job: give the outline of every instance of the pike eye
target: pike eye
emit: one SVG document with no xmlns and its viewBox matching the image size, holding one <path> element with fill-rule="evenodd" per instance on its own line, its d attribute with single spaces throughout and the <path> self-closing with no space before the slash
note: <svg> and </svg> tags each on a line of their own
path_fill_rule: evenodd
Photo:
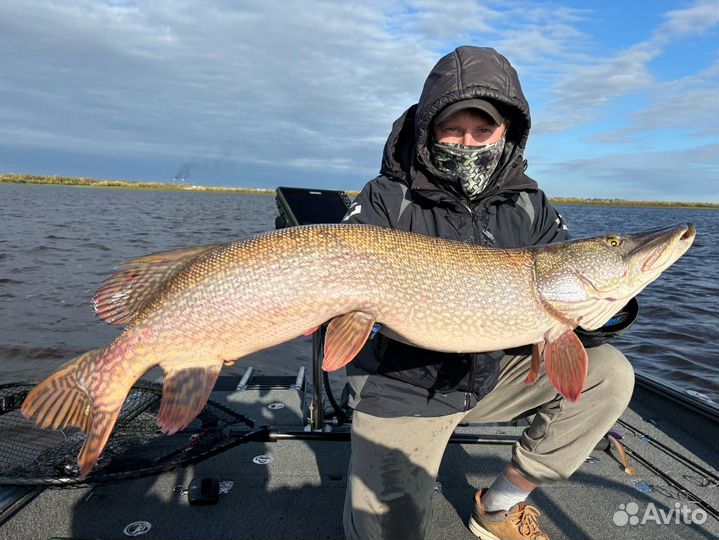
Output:
<svg viewBox="0 0 719 540">
<path fill-rule="evenodd" d="M 619 247 L 621 246 L 623 242 L 621 238 L 617 237 L 611 237 L 606 240 L 607 244 L 611 247 Z"/>
</svg>

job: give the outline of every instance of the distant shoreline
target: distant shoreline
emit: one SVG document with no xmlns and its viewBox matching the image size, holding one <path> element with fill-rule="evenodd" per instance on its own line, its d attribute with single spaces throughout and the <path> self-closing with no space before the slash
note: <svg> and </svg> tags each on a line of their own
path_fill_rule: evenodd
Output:
<svg viewBox="0 0 719 540">
<path fill-rule="evenodd" d="M 183 191 L 217 193 L 249 194 L 258 195 L 274 195 L 276 190 L 257 188 L 244 188 L 201 186 L 179 183 L 141 182 L 117 180 L 102 180 L 83 177 L 50 176 L 19 174 L 0 174 L 0 183 L 52 185 L 94 188 L 142 190 L 149 191 Z"/>
<path fill-rule="evenodd" d="M 123 189 L 157 191 L 184 191 L 214 193 L 226 193 L 248 195 L 274 195 L 276 190 L 260 188 L 244 188 L 201 186 L 182 183 L 141 182 L 117 180 L 103 180 L 81 177 L 49 176 L 22 174 L 0 174 L 0 183 L 55 185 L 108 189 Z M 634 207 L 685 208 L 719 209 L 719 203 L 647 201 L 635 201 L 619 199 L 591 199 L 568 197 L 554 197 L 550 199 L 553 204 L 562 205 L 617 206 Z M 359 192 L 347 190 L 348 195 L 354 197 Z"/>
</svg>

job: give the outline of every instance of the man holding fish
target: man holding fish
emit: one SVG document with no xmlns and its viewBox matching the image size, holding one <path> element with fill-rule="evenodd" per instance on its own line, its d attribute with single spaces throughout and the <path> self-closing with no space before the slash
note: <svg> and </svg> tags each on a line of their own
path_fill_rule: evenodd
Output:
<svg viewBox="0 0 719 540">
<path fill-rule="evenodd" d="M 347 368 L 353 394 L 352 455 L 344 518 L 347 539 L 428 538 L 431 518 L 431 499 L 440 463 L 450 435 L 460 422 L 503 422 L 536 411 L 534 420 L 514 448 L 511 461 L 488 488 L 477 491 L 469 527 L 480 539 L 546 538 L 537 521 L 538 511 L 524 501 L 535 487 L 568 478 L 580 465 L 628 405 L 635 379 L 631 365 L 617 349 L 607 344 L 587 349 L 588 367 L 583 392 L 566 398 L 559 394 L 546 375 L 532 368 L 532 353 L 525 351 L 458 354 L 422 350 L 378 333 Z M 409 108 L 395 123 L 385 147 L 380 175 L 364 187 L 343 222 L 372 224 L 493 247 L 516 248 L 569 240 L 567 228 L 536 183 L 525 175 L 523 152 L 530 126 L 529 110 L 515 70 L 503 56 L 489 48 L 461 47 L 439 60 L 427 79 L 419 103 Z M 568 350 L 583 347 L 574 334 L 565 338 Z"/>
<path fill-rule="evenodd" d="M 427 538 L 429 527 L 432 490 L 442 454 L 453 429 L 462 421 L 498 422 L 535 411 L 535 419 L 514 449 L 511 463 L 490 487 L 477 493 L 470 528 L 481 538 L 546 538 L 537 522 L 538 511 L 523 501 L 536 485 L 570 477 L 626 407 L 633 388 L 633 368 L 615 348 L 605 344 L 586 351 L 575 332 L 601 329 L 602 340 L 610 333 L 603 326 L 637 294 L 688 250 L 697 233 L 691 224 L 627 235 L 612 234 L 567 242 L 565 225 L 533 181 L 525 176 L 522 154 L 531 121 L 514 69 L 494 50 L 463 46 L 441 60 L 428 79 L 420 101 L 396 122 L 386 150 L 381 176 L 366 185 L 343 223 L 285 228 L 229 243 L 176 249 L 124 261 L 95 294 L 92 305 L 100 320 L 125 327 L 110 344 L 71 359 L 29 391 L 20 410 L 44 429 L 74 426 L 87 433 L 77 457 L 79 479 L 88 478 L 103 452 L 134 383 L 156 365 L 163 369 L 163 389 L 156 423 L 166 435 L 186 428 L 204 408 L 224 363 L 310 333 L 326 322 L 323 368 L 331 372 L 348 364 L 353 396 L 352 454 L 344 526 L 349 538 Z M 381 323 L 380 334 L 367 342 L 375 323 Z"/>
</svg>

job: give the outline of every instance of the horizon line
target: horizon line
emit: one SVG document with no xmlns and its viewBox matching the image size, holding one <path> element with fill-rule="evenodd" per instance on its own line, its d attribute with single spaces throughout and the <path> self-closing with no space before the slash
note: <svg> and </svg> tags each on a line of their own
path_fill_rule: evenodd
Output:
<svg viewBox="0 0 719 540">
<path fill-rule="evenodd" d="M 197 185 L 185 183 L 185 178 L 180 182 L 159 182 L 132 180 L 100 179 L 59 175 L 43 175 L 24 173 L 0 173 L 0 183 L 39 184 L 48 184 L 87 187 L 110 188 L 145 189 L 158 189 L 172 191 L 236 192 L 243 194 L 275 194 L 275 188 L 220 186 Z M 704 208 L 719 208 L 719 203 L 696 201 L 687 202 L 675 201 L 637 200 L 613 198 L 565 196 L 548 197 L 551 202 L 558 204 L 570 204 L 574 202 L 587 204 L 622 205 L 667 206 L 675 207 L 680 206 Z M 335 189 L 331 191 L 342 191 L 353 196 L 357 195 L 360 191 L 347 189 Z"/>
</svg>

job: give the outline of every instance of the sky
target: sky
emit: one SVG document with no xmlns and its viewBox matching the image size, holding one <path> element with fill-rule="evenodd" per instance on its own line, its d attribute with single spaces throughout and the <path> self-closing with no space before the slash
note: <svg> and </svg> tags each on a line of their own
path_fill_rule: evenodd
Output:
<svg viewBox="0 0 719 540">
<path fill-rule="evenodd" d="M 379 172 L 382 150 L 394 120 L 417 101 L 427 74 L 440 57 L 461 45 L 491 46 L 505 55 L 518 70 L 534 121 L 525 155 L 529 164 L 527 172 L 549 196 L 719 202 L 719 0 L 558 1 L 492 0 L 281 1 L 195 0 L 3 0 L 0 4 L 0 173 L 23 173 L 243 187 L 290 186 L 358 190 Z"/>
</svg>

